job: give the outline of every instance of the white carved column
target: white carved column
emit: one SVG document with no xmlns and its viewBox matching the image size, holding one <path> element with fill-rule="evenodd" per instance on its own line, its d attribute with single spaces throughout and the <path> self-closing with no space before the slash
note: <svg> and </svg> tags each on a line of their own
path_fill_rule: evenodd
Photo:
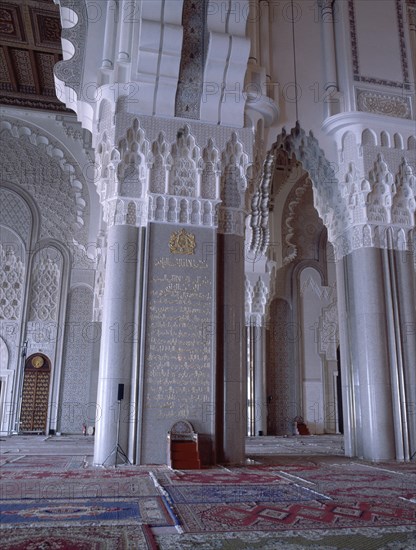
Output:
<svg viewBox="0 0 416 550">
<path fill-rule="evenodd" d="M 133 29 L 132 28 L 132 23 L 136 20 L 133 15 L 136 10 L 135 2 L 134 4 L 128 0 L 122 0 L 120 8 L 120 20 L 119 27 L 120 31 L 119 36 L 118 62 L 129 62 L 131 58 L 131 41 Z"/>
<path fill-rule="evenodd" d="M 335 108 L 334 104 L 338 96 L 337 64 L 336 57 L 336 48 L 334 30 L 334 0 L 318 0 L 320 15 L 324 53 L 325 82 L 324 87 L 324 99 L 326 111 L 325 116 L 330 116 L 338 112 Z"/>
<path fill-rule="evenodd" d="M 354 445 L 352 454 L 366 459 L 379 461 L 394 459 L 395 455 L 392 391 L 392 382 L 390 374 L 389 337 L 386 317 L 388 313 L 384 299 L 385 293 L 383 277 L 383 251 L 373 248 L 364 248 L 354 251 L 337 262 L 337 275 L 344 284 L 338 286 L 342 299 L 338 302 L 346 304 L 346 310 L 340 311 L 347 338 L 341 338 L 341 371 L 345 373 L 343 395 L 347 395 L 352 404 L 344 402 L 344 409 L 350 412 L 344 424 L 354 422 L 355 440 L 349 444 Z M 347 376 L 353 380 L 346 380 Z"/>
<path fill-rule="evenodd" d="M 141 245 L 147 221 L 147 197 L 149 145 L 137 119 L 133 119 L 115 128 L 120 138 L 116 141 L 112 132 L 108 130 L 99 135 L 96 160 L 99 178 L 97 186 L 103 206 L 103 215 L 107 228 L 106 256 L 102 313 L 102 333 L 98 382 L 96 432 L 94 454 L 94 464 L 115 465 L 115 455 L 112 451 L 117 443 L 117 434 L 119 428 L 119 443 L 131 462 L 135 462 L 135 446 L 137 423 L 138 352 L 139 340 L 141 283 L 141 272 L 143 268 L 143 251 Z M 101 122 L 104 128 L 112 118 L 112 113 L 108 112 Z M 119 414 L 119 384 L 123 389 L 123 397 L 120 401 L 120 419 Z"/>
<path fill-rule="evenodd" d="M 128 337 L 135 334 L 135 312 L 133 295 L 136 283 L 136 262 L 129 262 L 125 252 L 137 249 L 138 230 L 135 226 L 121 225 L 114 225 L 108 229 L 107 244 L 107 255 L 103 309 L 100 361 L 97 401 L 97 411 L 94 459 L 95 464 L 115 465 L 115 454 L 111 454 L 117 442 L 118 406 L 118 384 L 124 384 L 124 395 L 121 411 L 119 444 L 124 451 L 128 452 L 128 442 L 130 415 L 130 400 L 133 352 L 133 347 Z"/>
<path fill-rule="evenodd" d="M 410 460 L 415 452 L 415 418 L 413 405 L 416 401 L 414 359 L 415 349 L 414 326 L 416 304 L 414 242 L 416 197 L 416 181 L 411 168 L 412 151 L 390 150 L 386 153 L 391 169 L 381 153 L 374 159 L 375 144 L 357 143 L 356 136 L 363 136 L 367 141 L 373 119 L 365 119 L 362 113 L 359 118 L 353 117 L 347 131 L 344 117 L 324 123 L 324 130 L 336 140 L 339 152 L 337 174 L 329 163 L 315 138 L 305 133 L 298 124 L 288 134 L 283 131 L 273 146 L 264 165 L 259 191 L 252 201 L 252 252 L 262 251 L 268 242 L 268 208 L 270 197 L 268 184 L 276 153 L 282 149 L 300 159 L 312 182 L 314 194 L 314 205 L 328 230 L 328 240 L 333 245 L 336 264 L 343 404 L 346 454 L 372 460 Z M 414 122 L 400 124 L 408 140 L 413 136 Z M 394 132 L 397 127 L 397 120 L 389 129 Z M 399 164 L 398 154 L 404 158 Z"/>
<path fill-rule="evenodd" d="M 266 330 L 261 321 L 253 316 L 246 327 L 247 349 L 248 389 L 247 388 L 248 400 L 247 427 L 249 436 L 267 435 L 267 404 L 266 381 Z"/>
<path fill-rule="evenodd" d="M 108 0 L 107 5 L 107 11 L 105 25 L 104 46 L 102 64 L 101 69 L 113 69 L 114 63 L 114 49 L 116 29 L 116 21 L 118 16 L 117 7 L 117 3 L 113 0 Z"/>
<path fill-rule="evenodd" d="M 245 339 L 244 334 L 244 260 L 243 256 L 244 246 L 243 236 L 227 233 L 218 236 L 218 288 L 221 289 L 217 301 L 218 328 L 217 335 L 217 372 L 218 384 L 217 389 L 220 393 L 217 410 L 217 435 L 219 439 L 220 456 L 216 458 L 219 462 L 232 463 L 238 463 L 244 460 L 246 375 Z"/>
<path fill-rule="evenodd" d="M 193 424 L 195 431 L 208 437 L 220 460 L 240 463 L 244 457 L 246 378 L 244 327 L 244 227 L 247 156 L 231 127 L 237 127 L 249 151 L 252 145 L 252 129 L 245 127 L 244 79 L 249 51 L 245 17 L 235 17 L 237 8 L 245 13 L 249 0 L 218 10 L 216 2 L 208 2 L 205 22 L 209 37 L 205 60 L 201 58 L 201 94 L 196 99 L 200 119 L 191 128 L 176 118 L 176 102 L 182 55 L 185 61 L 187 44 L 183 45 L 182 0 L 139 2 L 117 1 L 118 15 L 114 22 L 113 2 L 103 9 L 100 25 L 90 26 L 81 6 L 66 0 L 57 0 L 63 13 L 77 11 L 78 24 L 65 31 L 64 44 L 71 43 L 76 51 L 55 70 L 56 85 L 85 127 L 91 131 L 101 170 L 97 184 L 108 229 L 103 304 L 103 333 L 100 362 L 98 401 L 100 408 L 96 434 L 95 463 L 104 463 L 111 452 L 117 432 L 116 412 L 118 384 L 125 384 L 120 444 L 131 460 L 140 463 L 166 463 L 166 435 L 174 423 L 184 417 Z M 271 123 L 278 111 L 270 99 L 255 114 L 254 127 L 263 116 Z M 138 344 L 122 341 L 126 330 L 139 324 Z M 97 94 L 93 99 L 82 93 L 82 82 L 97 83 Z M 201 46 L 206 39 L 201 31 Z M 93 42 L 97 48 L 85 47 Z"/>
<path fill-rule="evenodd" d="M 260 11 L 260 30 L 262 46 L 260 53 L 261 53 L 261 64 L 264 68 L 266 72 L 267 83 L 269 83 L 271 79 L 270 72 L 270 32 L 269 9 L 269 0 L 261 0 L 259 5 Z"/>
<path fill-rule="evenodd" d="M 416 391 L 413 355 L 415 351 L 414 337 L 406 333 L 415 323 L 415 281 L 412 246 L 415 204 L 415 181 L 410 167 L 403 161 L 395 182 L 383 158 L 380 154 L 368 180 L 359 181 L 352 169 L 345 179 L 351 226 L 336 237 L 337 282 L 340 323 L 344 421 L 346 429 L 346 453 L 351 456 L 359 456 L 369 460 L 409 460 L 415 451 L 414 430 L 414 416 L 411 403 L 415 403 Z"/>
<path fill-rule="evenodd" d="M 245 305 L 248 370 L 248 412 L 249 420 L 248 427 L 249 435 L 255 436 L 262 435 L 267 435 L 267 405 L 266 374 L 266 325 L 268 302 L 270 295 L 270 265 L 266 266 L 267 262 L 265 257 L 260 257 L 253 264 L 246 257 L 246 282 Z"/>
<path fill-rule="evenodd" d="M 247 165 L 247 156 L 234 132 L 226 147 L 222 160 L 222 176 L 221 195 L 222 203 L 219 210 L 218 249 L 217 263 L 218 275 L 217 285 L 219 290 L 217 301 L 217 374 L 218 384 L 217 388 L 221 395 L 217 407 L 217 432 L 220 452 L 219 461 L 230 463 L 237 463 L 243 461 L 245 452 L 244 445 L 246 429 L 246 399 L 247 393 L 246 372 L 246 355 L 244 301 L 244 191 L 246 187 L 244 170 Z"/>
<path fill-rule="evenodd" d="M 416 279 L 413 255 L 407 251 L 394 251 L 390 256 L 389 261 L 394 285 L 392 294 L 389 298 L 392 304 L 392 317 L 393 332 L 396 337 L 397 345 L 394 349 L 394 355 L 397 359 L 397 374 L 395 374 L 397 387 L 397 409 L 395 415 L 395 427 L 397 434 L 398 446 L 403 445 L 403 456 L 405 460 L 413 460 L 416 452 L 416 407 L 415 403 L 416 389 L 416 370 L 414 366 L 416 354 L 416 309 L 413 297 L 416 295 Z"/>
<path fill-rule="evenodd" d="M 250 44 L 249 63 L 256 65 L 259 63 L 259 32 L 258 28 L 259 20 L 259 6 L 257 2 L 251 1 L 249 4 L 250 8 L 248 20 L 248 35 L 250 39 Z"/>
<path fill-rule="evenodd" d="M 335 48 L 334 29 L 334 17 L 333 8 L 334 0 L 318 0 L 321 13 L 321 17 L 322 35 L 324 44 L 325 60 L 325 90 L 331 89 L 336 90 L 338 89 L 337 80 L 336 52 Z"/>
<path fill-rule="evenodd" d="M 363 248 L 354 251 L 337 262 L 337 276 L 340 290 L 338 297 L 342 303 L 340 310 L 341 342 L 341 370 L 343 377 L 343 399 L 346 453 L 350 456 L 359 456 L 369 460 L 409 460 L 415 450 L 415 430 L 413 405 L 416 392 L 414 362 L 415 343 L 414 338 L 415 315 L 413 298 L 415 285 L 413 267 L 406 266 L 406 253 L 393 250 L 374 248 Z"/>
<path fill-rule="evenodd" d="M 254 435 L 267 435 L 267 403 L 266 380 L 266 330 L 262 323 L 260 325 L 252 327 L 253 329 L 254 340 L 253 344 L 254 352 L 254 399 L 255 405 L 254 428 Z"/>
</svg>

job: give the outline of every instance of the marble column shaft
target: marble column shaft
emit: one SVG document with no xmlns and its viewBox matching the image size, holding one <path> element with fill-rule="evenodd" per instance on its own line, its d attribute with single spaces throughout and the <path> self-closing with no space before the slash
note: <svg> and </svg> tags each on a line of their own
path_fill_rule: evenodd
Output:
<svg viewBox="0 0 416 550">
<path fill-rule="evenodd" d="M 389 251 L 385 251 L 392 291 L 390 296 L 392 313 L 391 317 L 390 340 L 394 337 L 394 346 L 392 346 L 392 375 L 397 385 L 396 391 L 397 405 L 394 411 L 394 415 L 396 442 L 396 458 L 400 460 L 410 460 L 416 453 L 416 304 L 416 281 L 413 254 L 403 251 Z"/>
<path fill-rule="evenodd" d="M 266 332 L 265 328 L 261 326 L 253 327 L 254 336 L 254 340 L 253 344 L 254 348 L 254 389 L 255 405 L 254 412 L 255 416 L 254 421 L 255 431 L 255 435 L 259 435 L 261 431 L 263 435 L 267 435 L 267 403 L 266 380 L 266 359 L 265 346 Z"/>
<path fill-rule="evenodd" d="M 337 263 L 338 302 L 340 310 L 341 362 L 344 419 L 346 438 L 346 454 L 376 461 L 396 459 L 403 459 L 403 440 L 409 439 L 409 425 L 403 412 L 404 400 L 414 399 L 414 362 L 411 368 L 411 357 L 415 357 L 414 338 L 404 338 L 407 328 L 414 326 L 414 277 L 413 266 L 406 268 L 399 253 L 375 248 L 364 248 L 353 252 Z"/>
<path fill-rule="evenodd" d="M 130 262 L 132 245 L 137 246 L 138 232 L 137 227 L 117 225 L 109 228 L 108 235 L 106 272 L 104 293 L 101 348 L 97 400 L 97 416 L 94 455 L 94 464 L 114 465 L 115 456 L 110 454 L 117 442 L 118 403 L 117 398 L 119 384 L 124 384 L 124 398 L 122 404 L 119 442 L 123 450 L 127 453 L 129 426 L 131 420 L 130 399 L 133 353 L 133 342 L 137 329 L 135 322 L 135 302 L 133 298 L 136 282 L 137 258 Z"/>
<path fill-rule="evenodd" d="M 244 242 L 242 237 L 228 234 L 224 235 L 220 234 L 218 238 L 217 321 L 217 449 L 217 461 L 225 463 L 238 463 L 243 461 L 245 453 L 244 445 L 246 429 L 247 387 L 244 305 Z"/>
</svg>

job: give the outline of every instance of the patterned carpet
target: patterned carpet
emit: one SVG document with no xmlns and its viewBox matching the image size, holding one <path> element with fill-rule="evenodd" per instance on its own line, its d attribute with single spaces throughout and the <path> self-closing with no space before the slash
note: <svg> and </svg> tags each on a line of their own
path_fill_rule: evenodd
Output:
<svg viewBox="0 0 416 550">
<path fill-rule="evenodd" d="M 160 550 L 187 549 L 252 549 L 256 548 L 297 550 L 302 548 L 368 550 L 416 550 L 416 464 L 402 464 L 396 469 L 395 464 L 375 465 L 339 457 L 275 457 L 273 461 L 269 455 L 263 464 L 228 469 L 220 468 L 197 472 L 177 472 L 159 473 L 158 480 L 169 497 L 172 509 L 184 531 L 183 535 L 169 534 L 156 536 Z"/>
<path fill-rule="evenodd" d="M 56 473 L 23 471 L 19 472 L 6 472 L 1 469 L 0 500 L 17 499 L 50 499 L 105 498 L 129 498 L 137 496 L 156 496 L 160 494 L 149 476 L 148 469 L 144 472 L 128 470 L 102 470 L 90 470 Z"/>
<path fill-rule="evenodd" d="M 416 536 L 414 530 L 406 532 L 375 528 L 371 530 L 349 530 L 340 535 L 338 530 L 326 530 L 317 534 L 313 532 L 301 534 L 289 531 L 275 534 L 253 531 L 244 533 L 200 534 L 173 534 L 155 537 L 159 550 L 221 550 L 327 550 L 414 550 L 416 546 Z"/>
<path fill-rule="evenodd" d="M 283 503 L 305 501 L 310 501 L 316 499 L 316 494 L 310 490 L 287 482 L 283 482 L 276 485 L 268 485 L 238 484 L 240 485 L 228 484 L 220 485 L 212 484 L 173 486 L 167 487 L 166 489 L 173 502 L 177 505 L 182 504 L 190 504 L 188 505 L 223 503 L 229 504 L 234 503 L 251 502 L 274 503 Z"/>
<path fill-rule="evenodd" d="M 47 454 L 29 454 L 30 439 L 26 440 L 24 452 L 17 453 L 11 448 L 2 454 L 0 462 L 0 490 L 1 548 L 5 550 L 108 550 L 112 549 L 167 550 L 252 550 L 256 549 L 275 550 L 416 550 L 416 464 L 372 464 L 339 456 L 286 456 L 258 455 L 245 466 L 231 468 L 217 467 L 196 471 L 173 471 L 165 466 L 104 468 L 93 468 L 85 452 L 88 441 L 80 439 L 84 446 L 79 455 L 61 438 L 58 446 L 66 452 L 60 456 L 50 438 L 42 444 L 47 446 Z"/>
<path fill-rule="evenodd" d="M 267 531 L 280 531 L 288 529 L 303 531 L 314 529 L 326 529 L 331 526 L 340 529 L 362 527 L 403 526 L 416 527 L 416 511 L 414 505 L 410 508 L 404 504 L 399 506 L 388 503 L 373 504 L 363 501 L 358 501 L 348 505 L 338 502 L 324 503 L 315 501 L 306 503 L 290 504 L 239 503 L 238 505 L 224 504 L 176 504 L 175 508 L 185 527 L 186 532 L 218 532 L 252 530 Z"/>
<path fill-rule="evenodd" d="M 93 468 L 85 455 L 72 454 L 74 450 L 63 444 L 63 438 L 59 438 L 59 448 L 64 448 L 65 455 L 53 454 L 53 448 L 39 447 L 45 454 L 29 454 L 30 438 L 22 438 L 25 449 L 19 449 L 20 455 L 1 447 L 0 472 L 0 546 L 2 550 L 127 550 L 158 550 L 152 531 L 153 527 L 174 531 L 174 520 L 164 497 L 157 488 L 149 474 L 149 468 L 124 466 L 119 468 Z M 34 444 L 40 446 L 39 437 Z M 51 441 L 44 439 L 46 446 Z M 155 472 L 159 472 L 159 467 L 154 467 Z"/>
<path fill-rule="evenodd" d="M 35 528 L 26 526 L 17 528 L 1 530 L 1 550 L 125 550 L 129 549 L 133 550 L 151 548 L 147 542 L 146 534 L 142 526 L 136 525 L 120 526 L 114 525 L 108 526 L 98 525 L 81 525 L 83 526 L 57 527 L 45 527 Z"/>
<path fill-rule="evenodd" d="M 172 525 L 173 523 L 161 497 L 136 497 L 127 501 L 122 501 L 118 499 L 103 500 L 99 499 L 88 500 L 84 499 L 79 499 L 67 501 L 56 500 L 52 501 L 42 500 L 32 501 L 28 500 L 8 501 L 2 503 L 0 513 L 0 522 L 2 526 L 9 524 L 19 524 L 29 522 L 33 525 L 39 523 L 64 526 L 73 523 L 90 522 L 110 523 L 114 524 L 147 523 L 154 525 Z"/>
<path fill-rule="evenodd" d="M 30 470 L 57 472 L 61 472 L 67 470 L 74 470 L 83 468 L 84 464 L 84 457 L 53 456 L 49 457 L 41 456 L 33 457 L 35 456 L 3 455 L 1 467 L 2 471 L 7 470 L 15 471 Z"/>
</svg>

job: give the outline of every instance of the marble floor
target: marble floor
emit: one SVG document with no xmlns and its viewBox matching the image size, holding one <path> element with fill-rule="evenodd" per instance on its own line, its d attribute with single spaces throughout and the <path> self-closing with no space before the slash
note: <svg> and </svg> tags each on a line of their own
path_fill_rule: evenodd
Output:
<svg viewBox="0 0 416 550">
<path fill-rule="evenodd" d="M 63 456 L 67 455 L 84 457 L 87 463 L 91 464 L 93 452 L 93 437 L 77 435 L 49 436 L 27 435 L 0 437 L 0 454 L 31 455 L 35 456 L 56 455 Z M 309 436 L 297 436 L 279 437 L 275 436 L 247 437 L 246 442 L 246 453 L 250 458 L 259 455 L 343 455 L 343 435 L 311 435 Z"/>
</svg>

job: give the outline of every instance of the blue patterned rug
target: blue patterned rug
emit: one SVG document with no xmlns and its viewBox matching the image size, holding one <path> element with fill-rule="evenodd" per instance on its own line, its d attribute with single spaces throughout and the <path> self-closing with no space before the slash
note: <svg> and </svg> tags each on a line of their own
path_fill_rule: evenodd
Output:
<svg viewBox="0 0 416 550">
<path fill-rule="evenodd" d="M 128 524 L 140 524 L 145 523 L 160 526 L 170 526 L 174 524 L 162 497 L 140 497 L 127 500 L 107 499 L 34 500 L 4 501 L 0 502 L 0 524 L 2 528 L 9 525 L 38 524 L 62 525 L 83 522 Z"/>
<path fill-rule="evenodd" d="M 90 521 L 119 521 L 136 519 L 137 521 L 141 519 L 138 503 L 133 501 L 128 502 L 93 500 L 81 500 L 77 501 L 62 502 L 50 501 L 18 502 L 2 502 L 0 510 L 1 525 L 9 523 L 24 523 L 63 522 L 67 523 L 71 522 Z"/>
<path fill-rule="evenodd" d="M 165 488 L 174 503 L 178 504 L 241 503 L 239 502 L 271 503 L 294 502 L 302 502 L 315 500 L 318 498 L 328 499 L 324 495 L 320 495 L 306 488 L 291 484 L 263 485 L 191 485 L 169 486 Z"/>
</svg>

